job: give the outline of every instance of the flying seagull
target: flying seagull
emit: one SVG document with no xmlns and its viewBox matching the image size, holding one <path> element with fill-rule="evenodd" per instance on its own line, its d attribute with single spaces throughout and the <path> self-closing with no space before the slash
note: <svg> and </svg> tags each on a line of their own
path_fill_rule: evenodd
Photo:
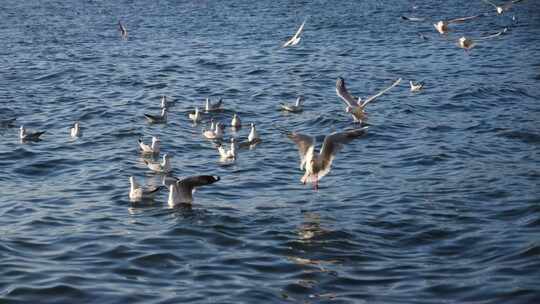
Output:
<svg viewBox="0 0 540 304">
<path fill-rule="evenodd" d="M 410 87 L 410 91 L 413 92 L 418 92 L 422 90 L 424 86 L 424 83 L 419 82 L 415 83 L 413 81 L 409 81 Z"/>
<path fill-rule="evenodd" d="M 82 134 L 80 127 L 80 123 L 79 122 L 75 122 L 73 127 L 71 128 L 70 129 L 70 133 L 71 137 L 72 137 L 76 138 L 81 136 Z"/>
<path fill-rule="evenodd" d="M 177 181 L 169 186 L 168 205 L 172 208 L 180 204 L 191 204 L 193 201 L 193 193 L 196 187 L 212 184 L 220 180 L 220 176 L 200 175 L 186 178 Z"/>
<path fill-rule="evenodd" d="M 293 46 L 297 45 L 300 41 L 301 39 L 301 35 L 306 21 L 305 19 L 295 34 L 286 42 L 283 45 L 284 49 L 286 47 Z"/>
<path fill-rule="evenodd" d="M 346 105 L 346 112 L 351 114 L 355 122 L 361 122 L 367 120 L 367 115 L 365 112 L 365 107 L 372 101 L 399 84 L 401 82 L 401 78 L 397 79 L 393 84 L 377 93 L 377 94 L 371 96 L 364 100 L 358 97 L 351 95 L 348 91 L 345 85 L 345 81 L 342 77 L 338 77 L 336 84 L 336 91 L 337 95 L 341 98 Z"/>
<path fill-rule="evenodd" d="M 122 21 L 118 21 L 119 30 L 121 34 L 122 39 L 127 40 L 128 36 L 128 33 L 126 27 L 120 22 Z"/>
<path fill-rule="evenodd" d="M 449 31 L 449 24 L 456 23 L 460 23 L 481 17 L 483 15 L 474 15 L 476 16 L 471 16 L 467 17 L 457 18 L 449 20 L 441 20 L 436 23 L 433 24 L 433 25 L 437 31 L 441 34 L 447 34 Z"/>
<path fill-rule="evenodd" d="M 336 155 L 343 146 L 345 144 L 365 134 L 367 127 L 340 132 L 335 132 L 330 134 L 325 137 L 320 153 L 316 154 L 314 151 L 314 147 L 315 141 L 313 137 L 295 132 L 291 132 L 286 130 L 283 132 L 298 146 L 300 158 L 300 169 L 305 171 L 305 172 L 300 181 L 305 184 L 309 181 L 314 185 L 314 189 L 318 189 L 318 181 L 330 172 L 332 163 Z"/>
<path fill-rule="evenodd" d="M 495 9 L 498 15 L 500 15 L 507 11 L 511 8 L 514 3 L 517 3 L 522 1 L 524 0 L 515 0 L 506 2 L 500 5 L 498 5 L 488 0 L 481 0 L 484 2 L 493 6 Z"/>
</svg>

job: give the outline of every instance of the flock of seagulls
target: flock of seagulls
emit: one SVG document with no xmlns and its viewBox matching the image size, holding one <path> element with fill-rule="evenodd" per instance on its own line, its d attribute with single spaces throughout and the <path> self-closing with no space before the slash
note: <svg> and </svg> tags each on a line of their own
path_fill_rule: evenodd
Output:
<svg viewBox="0 0 540 304">
<path fill-rule="evenodd" d="M 489 15 L 487 14 L 479 14 L 471 16 L 457 18 L 446 20 L 438 20 L 433 23 L 433 26 L 438 33 L 442 35 L 448 35 L 451 31 L 450 26 L 451 24 L 462 23 Z M 476 40 L 482 40 L 497 37 L 507 32 L 508 28 L 504 27 L 501 31 L 486 36 L 478 37 L 474 39 L 465 35 L 459 37 L 456 44 L 458 47 L 464 49 L 466 53 L 477 45 Z M 524 0 L 514 0 L 498 5 L 488 0 L 481 0 L 484 2 L 494 7 L 497 15 L 502 15 L 504 12 L 509 11 L 513 4 L 523 1 Z M 428 18 L 407 16 L 401 16 L 401 19 L 406 21 L 421 22 L 428 21 Z M 420 38 L 426 40 L 429 39 L 423 34 L 419 33 Z M 512 16 L 512 20 L 515 21 L 515 16 Z M 411 89 L 412 91 L 412 84 Z"/>
<path fill-rule="evenodd" d="M 348 143 L 365 135 L 368 127 L 364 125 L 367 120 L 366 106 L 401 83 L 402 78 L 398 78 L 387 87 L 364 99 L 351 94 L 346 86 L 344 78 L 338 77 L 335 88 L 337 97 L 346 105 L 345 112 L 351 115 L 354 123 L 353 129 L 336 132 L 326 135 L 319 153 L 315 153 L 315 137 L 288 130 L 282 127 L 274 126 L 297 146 L 300 159 L 300 168 L 304 173 L 300 180 L 303 184 L 311 183 L 316 190 L 319 186 L 319 180 L 329 173 L 333 162 L 338 152 Z M 153 136 L 150 143 L 144 143 L 143 139 L 139 137 L 138 146 L 141 154 L 145 157 L 143 161 L 147 168 L 153 172 L 164 175 L 163 185 L 149 188 L 144 188 L 138 184 L 133 176 L 129 177 L 130 187 L 129 198 L 133 203 L 151 199 L 164 188 L 168 189 L 168 204 L 171 208 L 183 204 L 191 204 L 193 200 L 193 192 L 199 187 L 216 183 L 220 180 L 220 176 L 204 175 L 191 176 L 181 179 L 169 175 L 172 171 L 170 154 L 164 153 L 160 161 L 153 161 L 154 156 L 159 158 L 161 142 L 157 136 Z M 225 124 L 220 121 L 215 121 L 211 114 L 223 111 L 223 99 L 213 102 L 207 97 L 204 103 L 204 116 L 210 115 L 210 126 L 202 131 L 202 137 L 216 143 L 217 154 L 222 161 L 234 162 L 238 156 L 239 148 L 252 148 L 262 142 L 254 123 L 250 123 L 250 131 L 246 141 L 238 142 L 236 138 L 231 136 L 229 146 L 225 145 Z M 151 124 L 167 124 L 167 113 L 172 104 L 166 96 L 162 96 L 160 102 L 161 113 L 157 115 L 144 113 L 144 117 Z M 442 35 L 446 35 L 451 31 L 449 25 L 475 19 L 484 15 L 474 16 L 437 21 L 433 25 L 436 31 Z M 303 112 L 305 100 L 304 96 L 298 96 L 294 104 L 280 104 L 279 109 L 286 112 L 298 114 Z M 45 131 L 29 131 L 21 125 L 19 135 L 21 142 L 32 141 L 39 141 Z M 307 19 L 305 19 L 292 37 L 283 44 L 283 48 L 296 46 L 300 43 Z M 515 0 L 499 5 L 487 0 L 481 0 L 495 7 L 498 16 L 511 9 L 512 5 L 523 0 Z M 462 35 L 458 40 L 457 46 L 466 50 L 472 49 L 476 44 L 472 39 Z M 205 118 L 197 105 L 193 112 L 188 114 L 188 119 L 196 125 Z M 69 133 L 72 138 L 77 138 L 82 136 L 81 126 L 79 122 L 75 122 Z M 235 112 L 229 125 L 234 130 L 242 128 L 242 120 Z M 410 91 L 416 93 L 423 90 L 424 84 L 409 80 Z M 119 20 L 118 25 L 122 40 L 128 40 L 128 31 L 124 24 Z M 15 118 L 0 120 L 0 127 L 13 127 L 15 123 Z M 424 22 L 428 18 L 401 16 L 404 21 Z M 506 28 L 501 31 L 484 37 L 482 39 L 500 36 L 506 32 Z M 420 34 L 423 39 L 428 38 Z"/>
</svg>

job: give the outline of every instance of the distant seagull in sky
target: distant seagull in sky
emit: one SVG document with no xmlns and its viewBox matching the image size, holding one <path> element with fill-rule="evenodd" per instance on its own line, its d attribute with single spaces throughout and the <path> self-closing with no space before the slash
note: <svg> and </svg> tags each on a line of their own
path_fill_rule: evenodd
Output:
<svg viewBox="0 0 540 304">
<path fill-rule="evenodd" d="M 160 149 L 160 139 L 154 136 L 153 135 L 151 145 L 145 144 L 141 138 L 140 137 L 138 141 L 140 150 L 142 154 L 150 154 L 159 155 Z"/>
<path fill-rule="evenodd" d="M 129 197 L 132 202 L 139 202 L 142 200 L 147 199 L 151 199 L 164 187 L 162 186 L 154 187 L 146 189 L 143 188 L 136 182 L 134 177 L 132 176 L 131 175 L 129 179 L 130 183 L 130 188 Z"/>
<path fill-rule="evenodd" d="M 118 21 L 118 25 L 119 29 L 122 39 L 127 40 L 128 36 L 128 33 L 126 28 L 122 23 L 121 21 Z"/>
<path fill-rule="evenodd" d="M 212 184 L 220 180 L 220 176 L 200 175 L 198 176 L 193 176 L 179 180 L 169 185 L 168 205 L 173 208 L 181 204 L 191 204 L 193 201 L 193 195 L 195 188 L 203 186 Z"/>
<path fill-rule="evenodd" d="M 167 121 L 167 108 L 163 108 L 161 111 L 161 113 L 158 117 L 158 115 L 144 114 L 145 118 L 151 123 L 166 123 Z"/>
<path fill-rule="evenodd" d="M 413 81 L 409 81 L 410 87 L 410 91 L 413 92 L 418 92 L 422 90 L 424 86 L 424 83 L 419 82 L 415 83 Z"/>
<path fill-rule="evenodd" d="M 302 184 L 309 182 L 313 183 L 314 189 L 318 189 L 318 181 L 330 172 L 332 163 L 337 153 L 340 151 L 344 144 L 348 143 L 353 140 L 360 137 L 366 133 L 367 127 L 340 132 L 335 132 L 325 136 L 321 150 L 318 154 L 314 152 L 315 139 L 313 137 L 295 132 L 291 132 L 286 130 L 284 132 L 298 147 L 300 158 L 300 169 L 305 171 L 305 173 L 301 179 Z"/>
<path fill-rule="evenodd" d="M 44 134 L 46 132 L 44 131 L 30 132 L 25 129 L 21 124 L 20 129 L 20 140 L 23 141 L 36 141 L 40 140 L 40 136 Z"/>
<path fill-rule="evenodd" d="M 223 99 L 221 98 L 215 103 L 211 103 L 210 99 L 208 98 L 206 98 L 205 103 L 205 111 L 208 112 L 221 110 L 221 107 L 223 103 Z"/>
<path fill-rule="evenodd" d="M 72 128 L 70 128 L 70 133 L 71 137 L 72 137 L 76 138 L 81 136 L 82 134 L 80 127 L 80 123 L 79 122 L 75 122 Z"/>
<path fill-rule="evenodd" d="M 472 16 L 459 18 L 448 20 L 441 20 L 434 24 L 433 25 L 437 31 L 441 34 L 447 34 L 449 31 L 449 24 L 456 23 L 460 23 L 477 18 L 481 17 L 483 15 L 474 15 L 476 16 Z"/>
<path fill-rule="evenodd" d="M 507 11 L 511 8 L 513 4 L 523 1 L 524 0 L 515 0 L 506 2 L 500 5 L 498 5 L 488 0 L 481 0 L 484 2 L 494 7 L 498 15 L 500 15 Z"/>
<path fill-rule="evenodd" d="M 367 120 L 367 115 L 365 112 L 365 107 L 372 101 L 399 84 L 401 82 L 401 78 L 397 79 L 393 84 L 386 88 L 382 90 L 376 94 L 369 97 L 364 100 L 349 93 L 345 85 L 345 81 L 342 77 L 338 77 L 336 84 L 336 93 L 347 106 L 345 110 L 346 112 L 351 114 L 355 122 L 361 122 Z"/>
<path fill-rule="evenodd" d="M 144 162 L 150 170 L 151 170 L 158 173 L 169 173 L 171 170 L 170 156 L 166 153 L 163 156 L 163 158 L 161 163 L 157 162 L 151 162 L 147 160 L 144 160 Z"/>
<path fill-rule="evenodd" d="M 195 123 L 201 121 L 201 115 L 198 107 L 195 107 L 195 112 L 193 113 L 189 113 L 188 117 Z"/>
<path fill-rule="evenodd" d="M 286 42 L 283 45 L 284 49 L 286 47 L 293 46 L 297 45 L 300 41 L 301 39 L 301 35 L 303 31 L 306 20 L 305 19 L 294 35 Z"/>
<path fill-rule="evenodd" d="M 294 113 L 299 113 L 303 111 L 303 106 L 304 100 L 305 100 L 303 96 L 299 96 L 296 100 L 296 102 L 294 105 L 280 104 L 280 106 L 281 110 Z"/>
</svg>

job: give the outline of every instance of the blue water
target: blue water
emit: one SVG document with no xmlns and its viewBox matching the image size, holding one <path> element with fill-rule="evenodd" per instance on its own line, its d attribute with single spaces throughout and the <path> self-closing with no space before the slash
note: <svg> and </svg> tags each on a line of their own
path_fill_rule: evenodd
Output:
<svg viewBox="0 0 540 304">
<path fill-rule="evenodd" d="M 35 130 L 48 130 L 39 143 L 19 143 L 18 128 L 0 128 L 0 303 L 540 303 L 540 20 L 538 1 L 522 1 L 503 16 L 495 16 L 493 8 L 480 1 L 424 1 L 413 4 L 409 1 L 27 1 L 3 0 L 0 12 L 0 118 L 17 117 L 17 123 Z M 271 126 L 275 124 L 319 137 L 354 126 L 335 93 L 336 77 L 343 76 L 353 94 L 368 96 L 402 76 L 404 83 L 369 105 L 369 135 L 346 146 L 337 156 L 330 174 L 322 179 L 318 192 L 300 183 L 299 158 L 294 144 Z M 160 185 L 160 177 L 146 170 L 136 146 L 139 136 L 149 141 L 151 135 L 160 135 L 163 151 L 172 154 L 173 175 L 215 174 L 223 179 L 196 192 L 194 206 L 172 209 L 166 206 L 167 190 L 160 193 L 153 203 L 131 204 L 127 198 L 130 174 L 146 185 Z M 193 127 L 186 114 L 207 97 L 224 99 L 226 111 L 213 117 L 226 123 L 236 110 L 245 123 L 256 122 L 263 142 L 253 150 L 242 150 L 235 164 L 220 164 L 214 145 L 200 136 L 207 122 Z M 400 15 L 452 18 L 484 12 L 491 15 L 451 27 L 455 31 L 445 38 L 436 33 L 430 23 L 401 22 Z M 510 26 L 507 35 L 481 42 L 468 54 L 456 47 L 456 40 L 463 34 L 474 38 Z M 147 125 L 142 113 L 158 113 L 161 94 L 174 100 L 167 125 Z M 305 111 L 299 115 L 277 112 L 279 102 L 292 102 L 300 93 L 306 97 Z M 296 48 L 279 48 L 307 16 L 302 42 Z M 76 141 L 69 138 L 69 126 L 78 119 L 85 135 Z M 425 90 L 415 95 L 408 91 L 408 80 L 425 81 Z M 128 27 L 129 40 L 121 41 L 116 24 L 120 18 Z M 244 139 L 250 129 L 245 127 L 235 135 Z M 423 32 L 430 40 L 422 41 L 416 33 Z"/>
</svg>

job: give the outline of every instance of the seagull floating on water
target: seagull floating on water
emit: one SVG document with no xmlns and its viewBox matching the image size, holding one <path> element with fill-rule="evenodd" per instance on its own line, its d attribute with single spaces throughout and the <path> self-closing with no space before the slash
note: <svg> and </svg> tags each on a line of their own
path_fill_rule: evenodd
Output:
<svg viewBox="0 0 540 304">
<path fill-rule="evenodd" d="M 345 85 L 345 81 L 342 77 L 338 77 L 336 84 L 336 92 L 339 97 L 343 100 L 347 107 L 345 111 L 351 114 L 355 122 L 362 122 L 367 119 L 367 115 L 365 112 L 365 108 L 370 102 L 374 100 L 400 83 L 402 79 L 400 78 L 396 80 L 393 84 L 377 93 L 363 100 L 359 97 L 354 96 L 349 93 Z"/>
<path fill-rule="evenodd" d="M 71 137 L 80 137 L 82 134 L 80 127 L 80 123 L 79 122 L 75 122 L 73 127 L 71 128 L 70 129 L 70 133 Z"/>
<path fill-rule="evenodd" d="M 418 92 L 422 90 L 424 86 L 424 83 L 419 82 L 417 83 L 412 82 L 414 81 L 409 81 L 410 87 L 410 91 L 413 92 Z"/>
<path fill-rule="evenodd" d="M 449 31 L 449 24 L 456 23 L 461 23 L 465 21 L 477 18 L 483 16 L 481 15 L 474 15 L 476 16 L 472 16 L 459 18 L 448 20 L 441 20 L 434 24 L 433 25 L 437 31 L 441 34 L 447 34 Z"/>
<path fill-rule="evenodd" d="M 145 199 L 152 199 L 155 195 L 160 190 L 164 187 L 162 186 L 154 187 L 146 189 L 142 188 L 135 180 L 136 179 L 132 176 L 131 175 L 129 179 L 130 183 L 130 188 L 129 197 L 132 202 L 138 202 Z"/>
<path fill-rule="evenodd" d="M 206 112 L 215 111 L 221 110 L 221 107 L 223 103 L 223 99 L 221 97 L 216 103 L 212 104 L 209 98 L 206 98 L 205 103 L 205 110 Z"/>
<path fill-rule="evenodd" d="M 191 204 L 193 201 L 193 194 L 196 187 L 212 184 L 220 180 L 220 176 L 200 175 L 198 176 L 194 176 L 178 180 L 174 183 L 169 185 L 168 205 L 173 208 L 181 204 Z"/>
<path fill-rule="evenodd" d="M 128 32 L 126 28 L 121 22 L 122 21 L 118 21 L 119 30 L 121 34 L 122 39 L 127 40 L 128 36 Z"/>
<path fill-rule="evenodd" d="M 314 145 L 315 141 L 313 137 L 295 132 L 291 132 L 286 130 L 282 130 L 297 146 L 299 150 L 300 160 L 300 169 L 305 171 L 305 173 L 300 180 L 304 185 L 309 181 L 314 185 L 314 189 L 318 189 L 318 181 L 330 172 L 332 163 L 336 155 L 343 146 L 344 144 L 348 143 L 354 139 L 358 138 L 365 134 L 367 127 L 363 127 L 363 128 L 340 132 L 335 132 L 330 134 L 325 137 L 320 153 L 316 154 L 314 151 Z"/>
<path fill-rule="evenodd" d="M 303 111 L 303 106 L 304 100 L 305 100 L 303 96 L 299 96 L 297 99 L 295 104 L 293 105 L 280 104 L 280 106 L 281 110 L 294 113 L 299 113 Z"/>
<path fill-rule="evenodd" d="M 522 1 L 524 0 L 517 0 L 509 1 L 500 5 L 498 5 L 488 0 L 481 0 L 484 2 L 493 6 L 495 9 L 498 15 L 500 15 L 507 11 L 511 8 L 514 3 L 517 3 Z"/>
<path fill-rule="evenodd" d="M 154 136 L 153 135 L 151 145 L 145 144 L 142 139 L 143 138 L 139 138 L 138 142 L 139 144 L 140 150 L 142 154 L 152 154 L 159 155 L 160 149 L 160 139 Z"/>
<path fill-rule="evenodd" d="M 293 36 L 286 42 L 283 45 L 284 49 L 286 47 L 293 46 L 297 45 L 300 41 L 301 39 L 301 35 L 306 21 L 305 19 L 299 28 Z"/>
<path fill-rule="evenodd" d="M 234 112 L 233 117 L 231 121 L 231 127 L 236 128 L 240 128 L 241 126 L 241 121 L 237 114 L 235 113 Z"/>
<path fill-rule="evenodd" d="M 46 131 L 28 132 L 21 124 L 20 129 L 20 137 L 21 141 L 36 141 L 40 140 L 40 136 L 44 134 L 45 132 Z"/>
<path fill-rule="evenodd" d="M 161 115 L 157 116 L 159 115 L 144 114 L 145 118 L 151 123 L 166 123 L 167 121 L 167 108 L 163 108 L 161 111 Z"/>
<path fill-rule="evenodd" d="M 198 107 L 195 107 L 195 112 L 193 113 L 189 113 L 189 119 L 190 119 L 195 123 L 200 122 L 202 118 Z"/>
<path fill-rule="evenodd" d="M 212 129 L 212 127 L 208 130 L 204 130 L 203 132 L 203 136 L 208 139 L 221 139 L 223 136 L 223 131 L 221 123 L 217 122 L 219 123 L 216 123 L 214 129 Z"/>
<path fill-rule="evenodd" d="M 228 151 L 221 143 L 218 147 L 218 151 L 222 160 L 235 160 L 237 156 L 236 149 L 236 141 L 234 137 L 232 137 L 231 140 L 230 148 Z"/>
<path fill-rule="evenodd" d="M 150 170 L 151 170 L 158 173 L 169 173 L 171 170 L 170 156 L 166 153 L 163 156 L 162 162 L 161 163 L 155 162 L 151 162 L 147 160 L 144 160 L 144 162 Z"/>
</svg>

